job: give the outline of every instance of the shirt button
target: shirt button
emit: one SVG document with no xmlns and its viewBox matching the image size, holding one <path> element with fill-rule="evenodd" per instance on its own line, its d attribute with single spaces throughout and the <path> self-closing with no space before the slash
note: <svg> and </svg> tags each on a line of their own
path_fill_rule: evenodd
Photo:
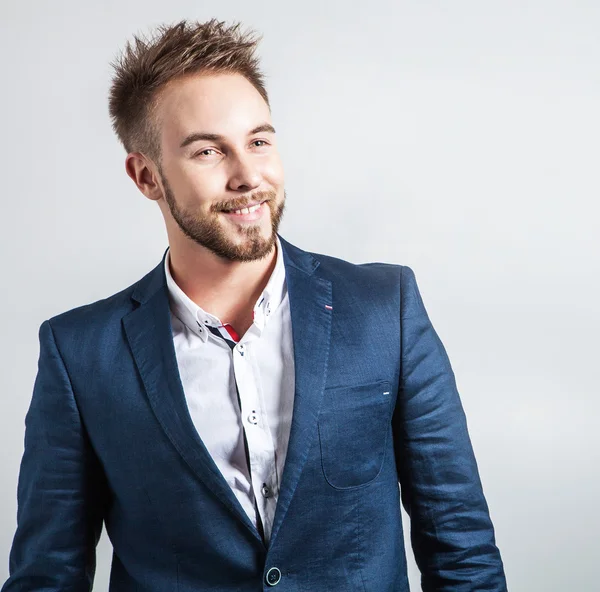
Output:
<svg viewBox="0 0 600 592">
<path fill-rule="evenodd" d="M 271 491 L 269 487 L 265 484 L 263 484 L 261 491 L 263 497 L 268 498 L 270 497 L 271 493 Z"/>
<path fill-rule="evenodd" d="M 276 567 L 271 567 L 268 571 L 265 578 L 266 583 L 270 586 L 275 586 L 280 582 L 281 578 L 281 574 L 280 570 Z"/>
<path fill-rule="evenodd" d="M 254 412 L 253 412 L 249 414 L 248 419 L 249 423 L 256 425 L 258 422 L 258 415 Z"/>
</svg>

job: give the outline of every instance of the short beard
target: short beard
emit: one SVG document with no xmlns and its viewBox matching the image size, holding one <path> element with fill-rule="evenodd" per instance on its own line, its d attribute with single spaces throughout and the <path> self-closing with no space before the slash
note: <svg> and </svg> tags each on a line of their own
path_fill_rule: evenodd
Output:
<svg viewBox="0 0 600 592">
<path fill-rule="evenodd" d="M 219 257 L 228 261 L 248 262 L 262 259 L 268 256 L 276 243 L 277 232 L 284 212 L 286 195 L 284 190 L 284 200 L 279 204 L 275 204 L 276 196 L 275 191 L 263 191 L 252 194 L 252 201 L 265 201 L 270 211 L 272 235 L 266 239 L 261 236 L 261 229 L 258 225 L 238 226 L 238 233 L 243 235 L 246 239 L 242 244 L 235 244 L 228 237 L 218 218 L 220 209 L 212 207 L 210 213 L 203 217 L 198 217 L 195 213 L 180 209 L 176 202 L 170 186 L 161 170 L 160 175 L 164 188 L 165 200 L 174 219 L 183 233 L 199 245 L 209 250 Z M 223 208 L 230 209 L 230 204 L 223 204 Z"/>
</svg>

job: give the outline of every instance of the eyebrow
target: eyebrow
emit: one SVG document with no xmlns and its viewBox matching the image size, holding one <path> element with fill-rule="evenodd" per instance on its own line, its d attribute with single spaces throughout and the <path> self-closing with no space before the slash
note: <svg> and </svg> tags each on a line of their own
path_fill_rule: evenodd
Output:
<svg viewBox="0 0 600 592">
<path fill-rule="evenodd" d="M 201 132 L 193 132 L 186 137 L 181 144 L 179 148 L 183 148 L 197 141 L 213 141 L 217 142 L 227 140 L 224 136 L 217 134 Z M 275 133 L 274 127 L 267 122 L 256 127 L 249 132 L 248 136 L 263 132 Z"/>
</svg>

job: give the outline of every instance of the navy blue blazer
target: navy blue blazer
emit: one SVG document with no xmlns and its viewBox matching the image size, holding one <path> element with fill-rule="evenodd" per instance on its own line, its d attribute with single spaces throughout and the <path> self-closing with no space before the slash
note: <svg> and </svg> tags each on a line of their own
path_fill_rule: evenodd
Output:
<svg viewBox="0 0 600 592">
<path fill-rule="evenodd" d="M 25 444 L 18 484 L 18 524 L 10 556 L 10 575 L 1 592 L 81 592 L 91 590 L 95 569 L 95 549 L 104 523 L 114 549 L 110 579 L 110 592 L 255 592 L 275 587 L 283 592 L 403 592 L 409 590 L 401 518 L 401 500 L 410 515 L 412 543 L 425 591 L 506 591 L 505 578 L 449 358 L 428 317 L 410 266 L 376 263 L 357 265 L 329 256 L 308 253 L 281 239 L 291 308 L 296 387 L 291 434 L 270 543 L 267 547 L 216 467 L 194 427 L 186 405 L 173 346 L 164 259 L 141 280 L 113 296 L 57 315 L 41 323 L 39 366 L 26 421 Z"/>
</svg>

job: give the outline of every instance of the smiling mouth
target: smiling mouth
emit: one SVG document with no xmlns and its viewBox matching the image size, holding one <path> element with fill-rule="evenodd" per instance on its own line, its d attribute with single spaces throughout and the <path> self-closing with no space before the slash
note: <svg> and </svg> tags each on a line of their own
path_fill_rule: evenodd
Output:
<svg viewBox="0 0 600 592">
<path fill-rule="evenodd" d="M 266 201 L 261 202 L 249 207 L 245 207 L 240 209 L 223 209 L 222 211 L 226 213 L 230 213 L 234 214 L 243 215 L 251 213 L 257 211 Z"/>
</svg>

